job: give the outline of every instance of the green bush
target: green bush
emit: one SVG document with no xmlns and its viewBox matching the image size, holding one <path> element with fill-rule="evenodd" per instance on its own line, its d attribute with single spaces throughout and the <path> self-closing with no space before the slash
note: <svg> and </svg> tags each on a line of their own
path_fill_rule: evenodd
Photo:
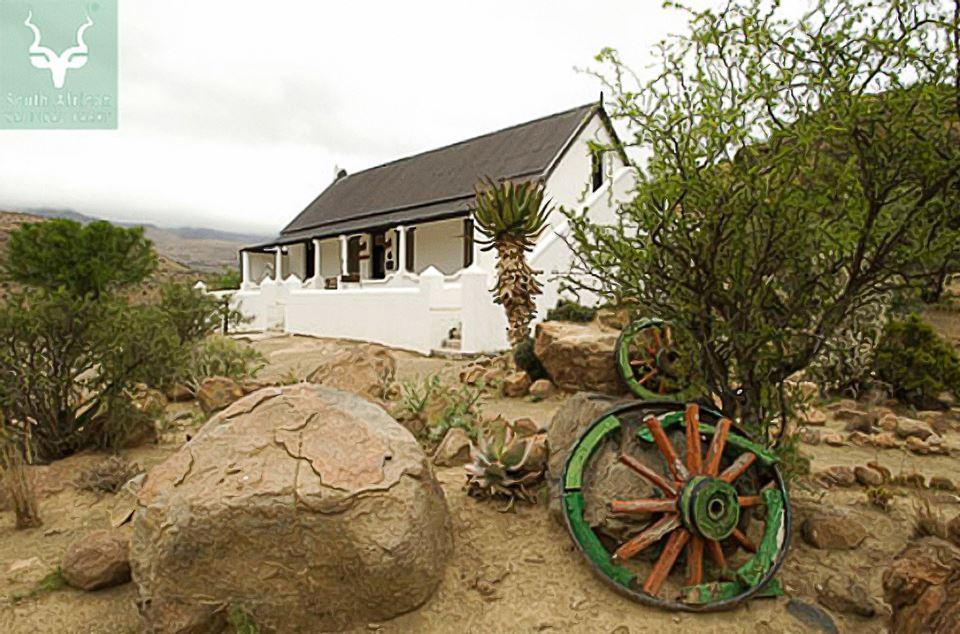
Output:
<svg viewBox="0 0 960 634">
<path fill-rule="evenodd" d="M 518 343 L 513 352 L 514 361 L 518 368 L 525 371 L 533 381 L 549 377 L 547 372 L 534 352 L 534 339 L 528 338 Z"/>
<path fill-rule="evenodd" d="M 196 392 L 204 379 L 213 376 L 224 376 L 238 381 L 255 376 L 265 365 L 264 357 L 255 349 L 228 337 L 217 335 L 212 335 L 193 346 L 189 353 L 184 382 Z"/>
<path fill-rule="evenodd" d="M 597 312 L 595 308 L 584 306 L 574 301 L 562 299 L 557 302 L 556 308 L 548 310 L 546 320 L 549 321 L 560 321 L 584 323 L 593 321 Z"/>
<path fill-rule="evenodd" d="M 890 322 L 885 329 L 876 353 L 876 371 L 879 378 L 889 384 L 898 398 L 919 407 L 926 407 L 935 402 L 940 392 L 949 391 L 960 397 L 960 359 L 954 349 L 916 315 L 911 315 L 904 320 Z"/>
<path fill-rule="evenodd" d="M 439 376 L 432 375 L 424 379 L 402 382 L 400 386 L 400 402 L 394 413 L 399 421 L 405 424 L 408 429 L 431 447 L 440 442 L 450 428 L 461 428 L 473 440 L 477 439 L 482 416 L 480 402 L 483 392 L 483 386 L 449 385 L 442 383 Z"/>
</svg>

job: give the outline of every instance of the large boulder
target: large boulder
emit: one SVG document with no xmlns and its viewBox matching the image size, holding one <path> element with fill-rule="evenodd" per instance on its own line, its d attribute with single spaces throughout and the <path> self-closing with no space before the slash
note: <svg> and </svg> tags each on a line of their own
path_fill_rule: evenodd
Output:
<svg viewBox="0 0 960 634">
<path fill-rule="evenodd" d="M 116 530 L 100 530 L 89 534 L 70 544 L 61 563 L 61 572 L 65 581 L 70 585 L 82 590 L 95 590 L 125 583 L 131 580 L 129 557 L 130 538 L 127 533 Z"/>
<path fill-rule="evenodd" d="M 890 631 L 896 634 L 943 634 L 956 632 L 960 619 L 960 550 L 953 544 L 937 537 L 925 537 L 908 544 L 896 557 L 883 575 L 884 598 L 893 610 Z"/>
<path fill-rule="evenodd" d="M 341 348 L 323 360 L 307 377 L 308 382 L 359 394 L 365 397 L 377 399 L 383 398 L 385 391 L 394 380 L 396 372 L 396 357 L 386 349 L 370 345 Z"/>
<path fill-rule="evenodd" d="M 167 632 L 208 631 L 216 627 L 225 606 L 237 606 L 248 612 L 262 631 L 292 632 L 341 630 L 395 616 L 420 606 L 436 589 L 452 546 L 450 519 L 445 500 L 423 453 L 413 436 L 377 406 L 354 394 L 307 383 L 284 387 L 270 387 L 248 395 L 207 422 L 189 443 L 149 473 L 138 496 L 131 561 L 146 630 Z"/>
<path fill-rule="evenodd" d="M 574 445 L 591 422 L 618 403 L 618 399 L 603 394 L 580 392 L 566 399 L 553 416 L 547 431 L 547 442 L 549 450 L 548 474 L 550 509 L 556 519 L 562 523 L 559 480 L 568 457 Z"/>
<path fill-rule="evenodd" d="M 591 391 L 614 395 L 625 394 L 626 390 L 618 374 L 614 359 L 614 353 L 618 332 L 600 328 L 596 325 L 554 321 L 548 321 L 537 324 L 534 351 L 556 386 L 569 391 Z"/>
<path fill-rule="evenodd" d="M 243 388 L 235 381 L 229 377 L 216 376 L 204 379 L 197 393 L 197 398 L 202 410 L 208 414 L 222 409 L 244 396 Z"/>
</svg>

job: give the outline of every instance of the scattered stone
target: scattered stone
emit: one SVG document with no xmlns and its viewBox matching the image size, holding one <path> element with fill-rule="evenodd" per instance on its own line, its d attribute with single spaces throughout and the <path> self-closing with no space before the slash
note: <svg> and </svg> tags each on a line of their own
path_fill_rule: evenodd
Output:
<svg viewBox="0 0 960 634">
<path fill-rule="evenodd" d="M 193 400 L 195 397 L 194 393 L 185 385 L 179 383 L 175 383 L 165 389 L 165 395 L 168 400 L 172 402 L 185 402 Z"/>
<path fill-rule="evenodd" d="M 926 487 L 926 479 L 923 474 L 915 470 L 913 471 L 901 473 L 894 479 L 895 482 L 902 485 L 913 488 L 922 489 Z"/>
<path fill-rule="evenodd" d="M 460 371 L 459 376 L 460 382 L 471 385 L 473 385 L 481 381 L 487 371 L 487 368 L 475 364 L 466 367 Z"/>
<path fill-rule="evenodd" d="M 471 460 L 470 452 L 471 448 L 471 440 L 462 428 L 455 427 L 448 430 L 434 453 L 433 460 L 434 464 L 445 467 L 456 466 L 465 464 Z"/>
<path fill-rule="evenodd" d="M 933 432 L 928 424 L 922 421 L 913 419 L 900 417 L 897 424 L 896 433 L 898 437 L 906 439 L 911 437 L 923 440 L 930 436 Z"/>
<path fill-rule="evenodd" d="M 843 614 L 853 614 L 864 617 L 871 618 L 877 614 L 877 606 L 864 586 L 850 579 L 844 585 L 830 578 L 826 583 L 817 586 L 818 603 L 831 610 Z"/>
<path fill-rule="evenodd" d="M 944 476 L 931 476 L 929 483 L 929 487 L 933 489 L 953 492 L 958 490 L 954 482 L 950 479 Z"/>
<path fill-rule="evenodd" d="M 847 466 L 836 465 L 829 467 L 818 474 L 820 481 L 828 486 L 850 487 L 855 485 L 857 481 L 853 469 Z"/>
<path fill-rule="evenodd" d="M 503 368 L 495 367 L 486 370 L 483 375 L 482 380 L 487 385 L 500 385 L 506 377 L 507 373 Z"/>
<path fill-rule="evenodd" d="M 540 399 L 546 399 L 553 395 L 556 391 L 555 387 L 549 379 L 539 379 L 531 384 L 529 388 L 529 394 Z"/>
<path fill-rule="evenodd" d="M 866 466 L 871 469 L 880 473 L 882 478 L 883 482 L 890 482 L 892 479 L 892 474 L 890 470 L 882 465 L 875 461 L 869 461 Z"/>
<path fill-rule="evenodd" d="M 960 619 L 960 549 L 939 537 L 924 537 L 907 545 L 896 557 L 891 565 L 883 574 L 884 599 L 893 609 L 890 631 L 896 634 L 910 634 L 923 632 L 938 633 L 955 632 Z"/>
<path fill-rule="evenodd" d="M 842 409 L 852 410 L 856 410 L 860 406 L 856 401 L 849 399 L 841 399 L 841 400 L 830 403 L 826 405 L 826 409 L 835 412 Z"/>
<path fill-rule="evenodd" d="M 244 396 L 241 386 L 235 381 L 227 377 L 209 377 L 203 381 L 197 394 L 197 398 L 203 411 L 208 414 L 222 409 Z"/>
<path fill-rule="evenodd" d="M 450 519 L 442 492 L 416 439 L 378 406 L 355 394 L 304 383 L 265 389 L 246 396 L 210 419 L 190 442 L 150 471 L 138 496 L 131 553 L 132 574 L 137 583 L 144 631 L 165 631 L 220 631 L 221 606 L 250 600 L 250 617 L 262 630 L 282 632 L 344 630 L 387 619 L 418 607 L 432 595 L 441 578 L 452 546 Z"/>
<path fill-rule="evenodd" d="M 806 427 L 801 427 L 799 431 L 799 437 L 800 441 L 810 445 L 819 445 L 821 441 L 821 435 L 819 430 L 813 429 Z"/>
<path fill-rule="evenodd" d="M 246 395 L 264 388 L 269 384 L 261 382 L 252 380 L 246 380 L 241 383 L 241 388 L 245 396 Z"/>
<path fill-rule="evenodd" d="M 627 393 L 614 364 L 614 351 L 618 333 L 600 328 L 595 324 L 582 324 L 554 321 L 547 321 L 536 325 L 535 353 L 554 382 L 559 388 L 570 391 L 592 391 L 616 395 Z"/>
<path fill-rule="evenodd" d="M 8 582 L 31 586 L 37 583 L 50 571 L 42 560 L 36 556 L 12 561 L 8 567 L 6 573 Z"/>
<path fill-rule="evenodd" d="M 786 608 L 788 613 L 802 623 L 815 631 L 827 634 L 838 634 L 838 630 L 832 618 L 823 610 L 816 606 L 804 602 L 797 599 L 790 599 L 787 604 Z"/>
<path fill-rule="evenodd" d="M 507 375 L 503 381 L 501 388 L 504 396 L 509 397 L 521 397 L 527 394 L 532 382 L 528 374 L 523 371 L 518 371 Z"/>
<path fill-rule="evenodd" d="M 942 435 L 949 431 L 952 427 L 951 423 L 950 416 L 947 412 L 937 411 L 922 411 L 917 413 L 917 418 L 929 425 L 933 432 Z"/>
<path fill-rule="evenodd" d="M 921 455 L 926 455 L 930 453 L 930 448 L 924 441 L 914 436 L 908 436 L 906 439 L 906 448 L 912 452 Z"/>
<path fill-rule="evenodd" d="M 876 434 L 872 436 L 871 441 L 872 446 L 881 449 L 891 449 L 900 447 L 900 443 L 892 432 L 883 432 L 882 433 Z"/>
<path fill-rule="evenodd" d="M 845 442 L 844 437 L 839 433 L 829 433 L 821 435 L 821 440 L 826 444 L 832 446 L 844 446 Z"/>
<path fill-rule="evenodd" d="M 818 409 L 812 408 L 800 413 L 800 417 L 804 425 L 808 426 L 821 427 L 825 425 L 827 420 L 826 414 L 822 411 Z"/>
<path fill-rule="evenodd" d="M 884 481 L 883 475 L 878 470 L 863 466 L 855 466 L 854 472 L 857 482 L 864 486 L 873 487 L 882 485 Z"/>
<path fill-rule="evenodd" d="M 89 534 L 70 544 L 61 563 L 61 572 L 64 579 L 69 585 L 79 589 L 88 591 L 115 586 L 128 582 L 131 578 L 129 551 L 130 547 L 130 540 L 127 534 L 114 530 L 100 530 Z"/>
<path fill-rule="evenodd" d="M 856 516 L 850 511 L 843 509 L 836 509 L 828 510 L 814 510 L 803 522 L 801 526 L 801 533 L 804 541 L 815 548 L 829 550 L 848 550 L 857 548 L 867 537 L 866 529 Z"/>
<path fill-rule="evenodd" d="M 898 417 L 893 412 L 889 412 L 882 415 L 877 422 L 877 426 L 884 432 L 895 432 L 898 422 Z"/>
<path fill-rule="evenodd" d="M 365 345 L 355 347 L 341 348 L 323 360 L 307 377 L 308 382 L 357 394 L 369 398 L 380 399 L 389 385 L 393 383 L 396 373 L 396 358 L 389 350 L 373 345 Z"/>
<path fill-rule="evenodd" d="M 860 431 L 853 431 L 847 436 L 847 441 L 856 446 L 866 446 L 872 444 L 872 436 Z"/>
<path fill-rule="evenodd" d="M 874 425 L 878 422 L 878 418 L 877 414 L 854 409 L 840 409 L 834 415 L 837 420 L 842 421 L 846 421 L 845 431 L 852 431 L 871 432 Z"/>
<path fill-rule="evenodd" d="M 134 407 L 141 411 L 154 412 L 161 412 L 166 407 L 168 400 L 164 393 L 156 389 L 147 386 L 143 384 L 138 384 L 133 392 L 132 399 Z"/>
</svg>

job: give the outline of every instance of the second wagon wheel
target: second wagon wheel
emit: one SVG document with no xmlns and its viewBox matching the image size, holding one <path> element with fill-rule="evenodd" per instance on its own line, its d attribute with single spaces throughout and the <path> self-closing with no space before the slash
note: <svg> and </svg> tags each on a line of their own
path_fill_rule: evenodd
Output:
<svg viewBox="0 0 960 634">
<path fill-rule="evenodd" d="M 785 556 L 791 534 L 787 492 L 773 455 L 752 441 L 721 414 L 693 403 L 635 402 L 611 410 L 592 423 L 572 449 L 562 476 L 564 514 L 571 537 L 597 573 L 617 590 L 642 603 L 675 610 L 702 611 L 731 607 L 752 596 L 781 594 L 775 575 Z"/>
<path fill-rule="evenodd" d="M 689 382 L 683 371 L 680 358 L 675 348 L 672 330 L 669 324 L 658 318 L 648 318 L 631 322 L 621 333 L 616 343 L 615 362 L 621 378 L 629 390 L 635 395 L 646 400 L 685 400 L 693 395 L 686 387 Z"/>
</svg>

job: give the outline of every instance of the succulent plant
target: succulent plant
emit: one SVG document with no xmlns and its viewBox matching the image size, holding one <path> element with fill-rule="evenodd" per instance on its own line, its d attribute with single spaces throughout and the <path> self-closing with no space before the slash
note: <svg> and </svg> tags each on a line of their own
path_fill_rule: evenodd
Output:
<svg viewBox="0 0 960 634">
<path fill-rule="evenodd" d="M 468 495 L 479 499 L 500 498 L 508 501 L 505 511 L 511 510 L 517 500 L 536 504 L 536 493 L 533 489 L 543 478 L 546 468 L 548 453 L 545 433 L 530 419 L 520 419 L 511 424 L 499 419 L 492 423 L 482 435 L 476 445 L 471 445 L 471 455 L 473 462 L 466 465 Z"/>
</svg>

